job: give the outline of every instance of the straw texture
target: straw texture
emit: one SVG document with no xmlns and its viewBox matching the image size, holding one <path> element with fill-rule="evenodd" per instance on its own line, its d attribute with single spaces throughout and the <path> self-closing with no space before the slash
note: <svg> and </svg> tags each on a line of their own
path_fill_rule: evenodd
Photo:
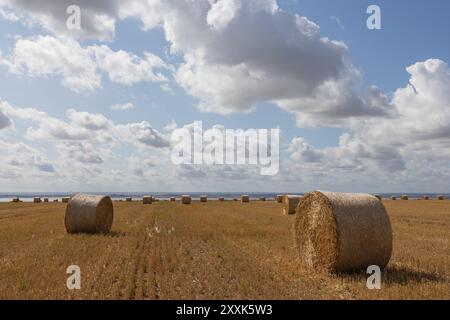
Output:
<svg viewBox="0 0 450 320">
<path fill-rule="evenodd" d="M 66 208 L 65 223 L 66 229 L 68 233 L 107 233 L 110 231 L 113 221 L 114 214 L 113 205 L 110 197 L 106 196 L 102 196 L 81 194 L 77 194 L 71 198 Z"/>
<path fill-rule="evenodd" d="M 299 203 L 295 223 L 295 237 L 301 260 L 306 266 L 320 271 L 331 272 L 344 272 L 365 270 L 369 265 L 376 265 L 383 269 L 390 260 L 392 249 L 392 231 L 389 218 L 382 202 L 373 196 L 366 194 L 351 194 L 314 191 L 305 195 Z"/>
<path fill-rule="evenodd" d="M 284 196 L 283 197 L 283 214 L 286 215 L 291 215 L 296 213 L 296 210 L 299 202 L 301 198 L 301 196 L 297 195 L 286 195 Z"/>
</svg>

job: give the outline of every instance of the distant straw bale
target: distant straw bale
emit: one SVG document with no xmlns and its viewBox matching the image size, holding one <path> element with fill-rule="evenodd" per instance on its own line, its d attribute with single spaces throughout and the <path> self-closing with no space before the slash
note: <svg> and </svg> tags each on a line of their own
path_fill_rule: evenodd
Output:
<svg viewBox="0 0 450 320">
<path fill-rule="evenodd" d="M 301 197 L 300 195 L 287 195 L 283 196 L 283 207 L 282 211 L 284 215 L 291 215 L 296 213 L 296 210 Z"/>
<path fill-rule="evenodd" d="M 191 196 L 187 195 L 182 195 L 181 198 L 181 203 L 184 204 L 191 204 L 192 198 L 191 200 Z"/>
<path fill-rule="evenodd" d="M 249 203 L 250 201 L 250 197 L 247 195 L 242 195 L 241 198 L 241 203 Z"/>
<path fill-rule="evenodd" d="M 152 204 L 152 196 L 144 196 L 142 202 L 143 200 L 143 204 Z"/>
</svg>

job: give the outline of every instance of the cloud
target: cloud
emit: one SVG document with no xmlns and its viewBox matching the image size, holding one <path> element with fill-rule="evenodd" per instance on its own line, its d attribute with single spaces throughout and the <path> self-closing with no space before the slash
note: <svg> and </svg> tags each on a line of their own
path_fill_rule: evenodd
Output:
<svg viewBox="0 0 450 320">
<path fill-rule="evenodd" d="M 115 104 L 110 107 L 113 110 L 121 110 L 123 111 L 133 109 L 135 108 L 135 105 L 133 103 L 129 102 L 128 103 L 120 104 Z"/>
<path fill-rule="evenodd" d="M 5 115 L 3 113 L 0 107 L 0 130 L 4 129 L 10 126 L 11 124 L 11 122 L 9 118 Z"/>
<path fill-rule="evenodd" d="M 0 18 L 4 19 L 4 20 L 12 22 L 16 22 L 20 20 L 20 17 L 13 12 L 11 12 L 11 10 L 0 8 Z"/>
<path fill-rule="evenodd" d="M 139 82 L 145 82 L 164 83 L 168 82 L 168 78 L 156 70 L 171 70 L 170 66 L 154 54 L 146 52 L 142 58 L 122 50 L 114 51 L 104 45 L 92 45 L 84 48 L 75 40 L 69 38 L 65 39 L 56 38 L 51 36 L 40 36 L 29 38 L 19 38 L 9 58 L 0 58 L 0 64 L 6 66 L 11 73 L 38 78 L 46 78 L 52 76 L 60 76 L 64 86 L 77 93 L 87 93 L 95 91 L 101 88 L 102 78 L 100 72 L 107 73 L 109 81 L 130 86 Z"/>
<path fill-rule="evenodd" d="M 153 128 L 147 121 L 143 121 L 139 123 L 133 123 L 122 125 L 117 125 L 116 128 L 121 137 L 122 140 L 133 143 L 138 146 L 149 146 L 159 148 L 165 148 L 170 146 L 170 143 L 167 137 L 158 131 Z"/>
<path fill-rule="evenodd" d="M 389 106 L 369 103 L 378 98 L 373 90 L 369 90 L 365 96 L 360 96 L 354 89 L 361 81 L 360 72 L 349 62 L 347 46 L 342 42 L 332 40 L 321 35 L 319 26 L 306 17 L 281 10 L 275 0 L 255 1 L 229 0 L 211 1 L 203 0 L 193 3 L 187 0 L 162 2 L 153 0 L 142 4 L 124 4 L 120 9 L 121 17 L 135 17 L 142 20 L 145 29 L 163 26 L 172 54 L 181 53 L 185 61 L 176 69 L 175 79 L 191 95 L 199 100 L 198 108 L 203 111 L 224 114 L 253 111 L 259 102 L 271 102 L 296 115 L 298 125 L 303 127 L 320 126 L 341 126 L 351 118 L 388 116 Z"/>
<path fill-rule="evenodd" d="M 48 161 L 46 157 L 43 153 L 32 147 L 23 143 L 8 143 L 0 140 L 0 149 L 2 152 L 2 157 L 0 161 L 5 165 L 22 169 L 36 169 L 41 172 L 50 173 L 54 173 L 55 171 L 52 163 Z"/>
<path fill-rule="evenodd" d="M 63 143 L 57 144 L 57 149 L 61 157 L 68 163 L 75 161 L 79 163 L 95 165 L 104 163 L 104 158 L 108 157 L 108 153 L 105 149 L 99 148 L 91 143 L 69 142 L 65 142 Z"/>
<path fill-rule="evenodd" d="M 321 151 L 316 150 L 314 147 L 307 143 L 305 139 L 300 137 L 292 139 L 288 149 L 291 154 L 292 159 L 296 161 L 313 162 L 318 162 L 322 159 L 323 155 Z"/>
<path fill-rule="evenodd" d="M 137 56 L 121 50 L 115 52 L 105 45 L 93 46 L 88 49 L 92 51 L 99 68 L 108 74 L 110 81 L 125 85 L 132 85 L 139 82 L 168 82 L 168 79 L 162 74 L 154 71 L 158 69 L 170 69 L 170 67 L 159 57 L 149 52 L 145 52 L 143 59 Z"/>
<path fill-rule="evenodd" d="M 0 109 L 8 115 L 37 124 L 37 127 L 29 127 L 25 136 L 30 140 L 49 140 L 54 142 L 55 139 L 67 142 L 78 142 L 89 141 L 95 144 L 108 144 L 113 145 L 118 142 L 127 144 L 133 143 L 141 147 L 146 147 L 165 148 L 170 145 L 167 137 L 155 129 L 146 121 L 138 123 L 116 124 L 111 120 L 101 114 L 97 114 L 71 109 L 67 110 L 66 114 L 69 120 L 67 121 L 52 117 L 46 113 L 33 108 L 22 108 L 14 107 L 5 101 L 0 101 Z"/>
<path fill-rule="evenodd" d="M 102 130 L 106 130 L 114 125 L 112 121 L 108 119 L 102 114 L 94 114 L 87 112 L 80 112 L 73 109 L 69 109 L 66 113 L 72 124 L 79 127 L 89 130 L 94 131 Z"/>
<path fill-rule="evenodd" d="M 95 1 L 83 0 L 60 0 L 56 1 L 52 0 L 37 0 L 33 1 L 23 0 L 0 0 L 0 6 L 7 12 L 9 17 L 21 15 L 21 20 L 25 23 L 31 25 L 40 26 L 56 35 L 81 39 L 86 39 L 111 40 L 114 36 L 117 11 L 119 1 L 115 0 L 99 0 Z M 70 5 L 78 5 L 81 10 L 81 30 L 69 30 L 66 26 L 66 22 L 69 16 L 66 11 Z"/>
<path fill-rule="evenodd" d="M 448 167 L 450 140 L 450 94 L 448 90 L 450 86 L 450 69 L 444 61 L 437 59 L 430 59 L 425 61 L 417 62 L 406 69 L 410 76 L 409 82 L 405 87 L 397 89 L 391 98 L 381 97 L 381 93 L 376 93 L 381 102 L 375 99 L 372 103 L 388 104 L 391 109 L 390 117 L 366 119 L 352 122 L 347 128 L 348 132 L 341 135 L 338 146 L 319 149 L 314 148 L 301 137 L 295 138 L 291 141 L 288 150 L 293 160 L 304 164 L 309 162 L 330 169 L 355 171 L 368 170 L 375 176 L 377 171 L 403 173 L 418 180 L 425 179 L 429 171 L 423 170 L 427 167 Z M 423 176 L 419 176 L 418 172 L 423 172 Z"/>
<path fill-rule="evenodd" d="M 28 76 L 37 78 L 46 77 L 57 75 L 63 78 L 63 85 L 75 92 L 89 92 L 97 90 L 101 87 L 101 76 L 97 74 L 96 65 L 89 53 L 89 51 L 81 47 L 79 43 L 70 39 L 62 40 L 49 36 L 39 36 L 34 38 L 22 39 L 18 39 L 10 57 L 2 63 L 9 67 L 10 72 L 17 74 L 24 74 Z"/>
</svg>

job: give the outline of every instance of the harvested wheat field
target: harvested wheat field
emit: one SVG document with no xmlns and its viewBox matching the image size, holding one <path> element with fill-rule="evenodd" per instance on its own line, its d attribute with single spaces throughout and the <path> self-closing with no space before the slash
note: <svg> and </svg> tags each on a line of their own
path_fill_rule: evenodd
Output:
<svg viewBox="0 0 450 320">
<path fill-rule="evenodd" d="M 175 202 L 160 202 L 150 206 L 137 202 L 115 202 L 114 207 L 114 222 L 110 234 L 67 234 L 64 224 L 65 203 L 0 203 L 0 299 L 308 299 L 450 299 L 450 201 L 384 201 L 391 220 L 393 231 L 393 255 L 383 275 L 382 290 L 367 290 L 365 273 L 333 275 L 317 274 L 299 267 L 293 232 L 294 216 L 280 216 L 282 204 L 272 201 L 247 203 L 214 201 L 203 203 L 194 200 L 190 206 L 182 206 Z M 81 270 L 81 290 L 67 290 L 66 285 L 68 265 L 78 265 Z"/>
</svg>

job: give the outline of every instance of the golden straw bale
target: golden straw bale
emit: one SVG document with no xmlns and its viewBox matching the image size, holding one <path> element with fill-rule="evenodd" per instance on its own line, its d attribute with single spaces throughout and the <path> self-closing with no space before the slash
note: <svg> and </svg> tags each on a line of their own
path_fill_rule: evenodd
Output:
<svg viewBox="0 0 450 320">
<path fill-rule="evenodd" d="M 358 194 L 323 192 L 316 191 L 306 194 L 301 200 L 297 209 L 295 224 L 295 237 L 301 260 L 304 265 L 315 270 L 331 272 L 365 271 L 369 265 L 376 265 L 383 269 L 388 263 L 392 252 L 392 230 L 390 220 L 383 203 L 373 196 L 366 194 Z"/>
<path fill-rule="evenodd" d="M 143 204 L 152 204 L 152 198 L 153 200 L 152 196 L 144 196 L 142 202 L 143 200 Z"/>
<path fill-rule="evenodd" d="M 299 202 L 301 198 L 301 196 L 299 195 L 286 195 L 284 196 L 283 197 L 283 208 L 282 210 L 284 215 L 288 215 L 295 214 Z"/>
<path fill-rule="evenodd" d="M 242 195 L 241 198 L 241 203 L 249 203 L 250 201 L 250 197 L 247 195 Z"/>
<path fill-rule="evenodd" d="M 107 233 L 110 231 L 113 221 L 114 214 L 113 205 L 110 197 L 106 196 L 95 195 L 77 194 L 70 199 L 66 208 L 65 223 L 66 229 L 68 233 Z"/>
<path fill-rule="evenodd" d="M 181 203 L 184 204 L 191 204 L 192 198 L 191 200 L 191 196 L 187 195 L 182 195 L 181 198 Z"/>
</svg>

